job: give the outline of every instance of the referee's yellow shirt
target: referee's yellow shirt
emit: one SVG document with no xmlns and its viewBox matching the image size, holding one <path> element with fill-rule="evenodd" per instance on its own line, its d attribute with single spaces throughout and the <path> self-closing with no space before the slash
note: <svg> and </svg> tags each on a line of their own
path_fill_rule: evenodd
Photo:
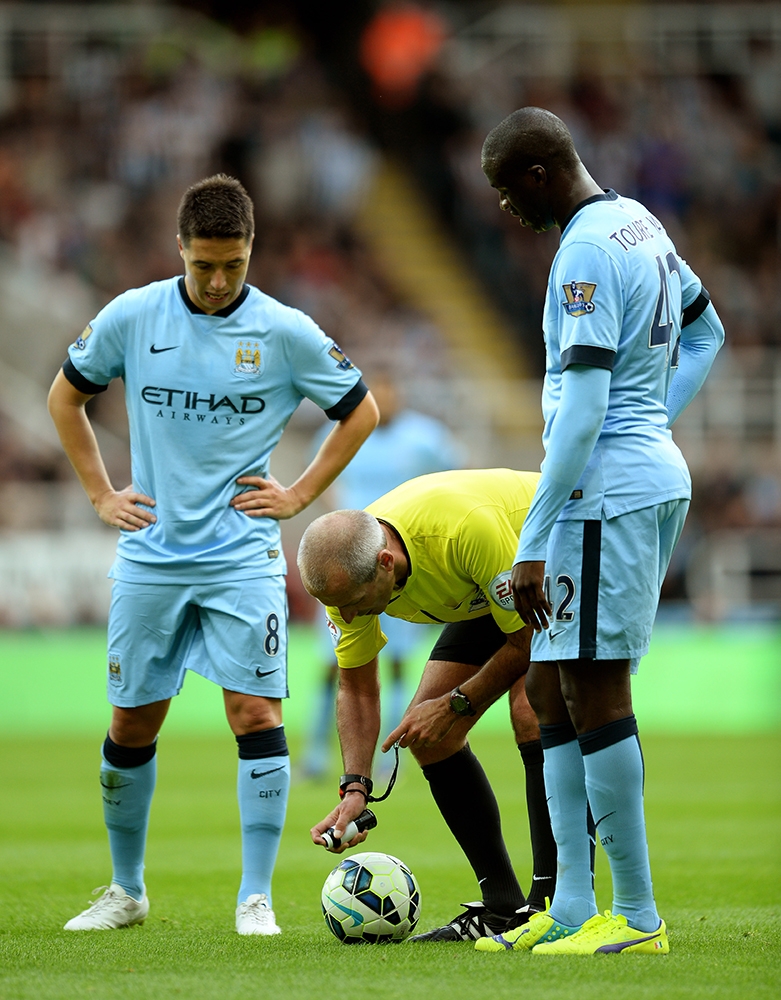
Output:
<svg viewBox="0 0 781 1000">
<path fill-rule="evenodd" d="M 511 634 L 524 626 L 514 609 L 510 580 L 520 532 L 534 494 L 540 474 L 503 469 L 450 471 L 413 478 L 366 507 L 367 511 L 396 530 L 403 542 L 409 558 L 409 573 L 403 587 L 394 593 L 385 613 L 393 617 L 420 623 L 443 623 L 467 621 L 491 613 L 502 631 Z M 348 625 L 331 606 L 326 610 L 334 637 L 337 662 L 341 668 L 358 667 L 371 661 L 386 643 L 377 615 L 358 616 Z"/>
</svg>

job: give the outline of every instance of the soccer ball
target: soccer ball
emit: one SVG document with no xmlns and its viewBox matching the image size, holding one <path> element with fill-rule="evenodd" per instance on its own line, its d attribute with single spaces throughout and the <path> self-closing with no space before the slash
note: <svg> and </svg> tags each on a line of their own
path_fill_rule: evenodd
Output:
<svg viewBox="0 0 781 1000">
<path fill-rule="evenodd" d="M 403 941 L 412 931 L 418 922 L 420 910 L 420 892 L 414 875 L 399 859 L 383 853 L 368 852 L 355 854 L 341 862 L 327 877 L 321 895 L 323 913 L 327 926 L 342 943 L 378 943 Z"/>
</svg>

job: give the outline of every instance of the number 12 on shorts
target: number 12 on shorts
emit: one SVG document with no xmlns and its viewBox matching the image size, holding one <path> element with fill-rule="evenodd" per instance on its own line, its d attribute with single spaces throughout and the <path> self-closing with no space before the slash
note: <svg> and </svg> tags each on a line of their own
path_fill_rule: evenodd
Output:
<svg viewBox="0 0 781 1000">
<path fill-rule="evenodd" d="M 543 583 L 543 591 L 548 603 L 554 611 L 554 620 L 561 622 L 571 622 L 574 617 L 574 612 L 569 610 L 576 593 L 575 584 L 571 577 L 565 574 L 558 575 L 556 579 L 557 588 L 564 588 L 564 594 L 556 604 L 551 598 L 551 576 L 546 574 Z"/>
</svg>

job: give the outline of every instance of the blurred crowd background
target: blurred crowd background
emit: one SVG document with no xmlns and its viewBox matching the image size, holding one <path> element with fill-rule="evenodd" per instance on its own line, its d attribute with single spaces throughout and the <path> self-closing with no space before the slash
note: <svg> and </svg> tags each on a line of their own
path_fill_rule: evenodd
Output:
<svg viewBox="0 0 781 1000">
<path fill-rule="evenodd" d="M 220 169 L 241 178 L 256 202 L 258 231 L 248 280 L 311 315 L 367 373 L 391 371 L 409 407 L 445 421 L 470 465 L 537 468 L 541 459 L 539 401 L 544 360 L 540 322 L 548 270 L 559 231 L 536 237 L 503 214 L 479 167 L 485 133 L 514 108 L 530 103 L 552 109 L 569 124 L 584 162 L 599 183 L 640 199 L 661 219 L 712 295 L 728 337 L 706 388 L 674 430 L 692 468 L 695 491 L 689 522 L 665 586 L 662 614 L 697 620 L 781 619 L 781 3 L 587 5 L 472 2 L 259 3 L 226 9 L 215 3 L 0 3 L 0 256 L 4 302 L 0 320 L 0 627 L 99 622 L 105 618 L 114 532 L 99 523 L 60 450 L 45 408 L 46 391 L 71 342 L 104 303 L 126 289 L 182 271 L 175 243 L 175 209 L 185 186 Z M 130 481 L 121 384 L 90 404 L 116 486 Z M 305 405 L 292 421 L 272 471 L 290 482 L 306 462 L 323 414 Z M 317 507 L 283 527 L 289 556 L 309 518 L 322 511 Z M 293 616 L 312 612 L 291 578 Z"/>
</svg>

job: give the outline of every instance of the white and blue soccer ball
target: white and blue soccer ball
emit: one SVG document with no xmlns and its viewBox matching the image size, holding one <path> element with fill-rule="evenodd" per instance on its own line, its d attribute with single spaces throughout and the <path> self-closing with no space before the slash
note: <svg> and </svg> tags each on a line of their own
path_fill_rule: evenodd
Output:
<svg viewBox="0 0 781 1000">
<path fill-rule="evenodd" d="M 327 877 L 321 895 L 323 913 L 327 926 L 342 943 L 381 943 L 403 941 L 412 931 L 418 922 L 420 911 L 420 891 L 414 875 L 402 861 L 388 854 L 373 852 L 353 854 L 341 862 Z"/>
</svg>

